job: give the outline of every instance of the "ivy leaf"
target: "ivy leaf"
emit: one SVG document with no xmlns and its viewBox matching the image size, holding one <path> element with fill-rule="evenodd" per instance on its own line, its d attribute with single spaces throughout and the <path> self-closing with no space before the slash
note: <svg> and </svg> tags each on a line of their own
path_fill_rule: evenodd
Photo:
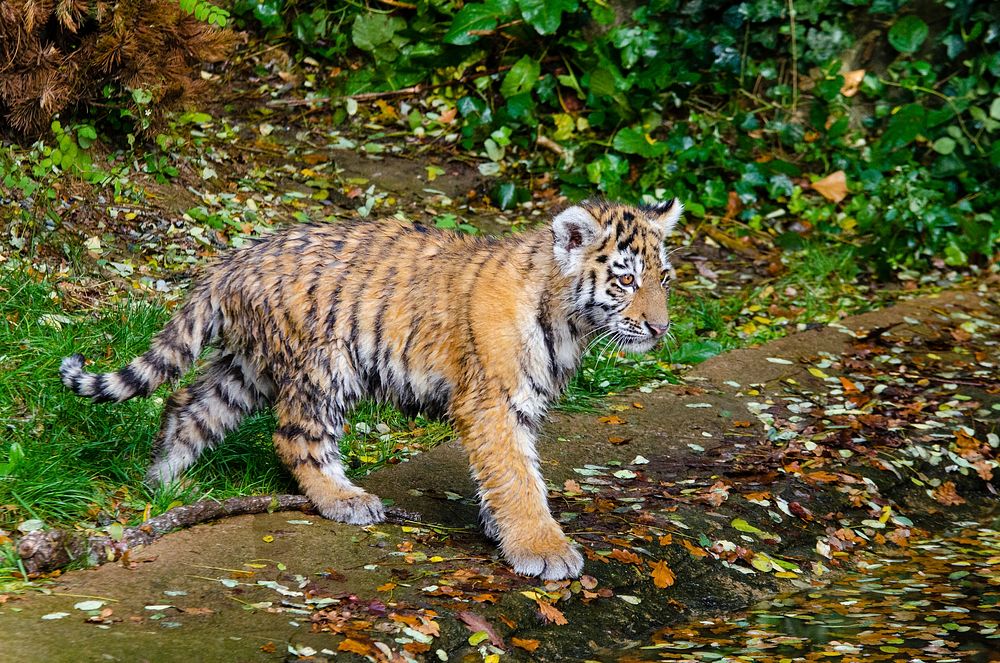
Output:
<svg viewBox="0 0 1000 663">
<path fill-rule="evenodd" d="M 540 64 L 532 58 L 525 55 L 509 70 L 501 85 L 501 92 L 506 99 L 530 91 L 537 81 L 540 73 Z"/>
<path fill-rule="evenodd" d="M 640 129 L 628 127 L 619 131 L 615 136 L 612 144 L 615 149 L 626 154 L 634 154 L 645 157 L 655 157 L 661 155 L 667 148 L 666 143 L 656 141 Z"/>
<path fill-rule="evenodd" d="M 560 25 L 563 12 L 575 11 L 578 7 L 578 0 L 517 0 L 524 19 L 541 35 L 554 34 Z"/>
<path fill-rule="evenodd" d="M 879 150 L 888 152 L 904 146 L 913 141 L 924 129 L 926 114 L 925 110 L 920 104 L 909 104 L 900 108 L 891 118 L 886 129 L 877 145 Z"/>
<path fill-rule="evenodd" d="M 367 51 L 374 51 L 379 47 L 390 42 L 396 32 L 406 26 L 402 19 L 381 14 L 371 13 L 373 14 L 358 14 L 355 18 L 352 28 L 352 40 L 359 49 Z"/>
<path fill-rule="evenodd" d="M 469 33 L 473 31 L 487 31 L 495 29 L 500 18 L 507 14 L 502 7 L 492 3 L 485 4 L 469 4 L 464 7 L 456 14 L 448 31 L 442 39 L 447 43 L 458 45 L 468 45 L 478 40 L 481 36 Z"/>
<path fill-rule="evenodd" d="M 889 31 L 888 38 L 891 45 L 901 53 L 912 53 L 918 50 L 928 36 L 929 32 L 928 24 L 918 17 L 913 15 L 907 15 L 892 25 Z"/>
</svg>

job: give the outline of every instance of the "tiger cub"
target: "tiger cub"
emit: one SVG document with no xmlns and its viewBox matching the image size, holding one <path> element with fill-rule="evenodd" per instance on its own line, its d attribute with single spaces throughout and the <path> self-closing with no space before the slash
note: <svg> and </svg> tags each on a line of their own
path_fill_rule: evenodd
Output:
<svg viewBox="0 0 1000 663">
<path fill-rule="evenodd" d="M 515 572 L 551 580 L 579 576 L 583 557 L 551 516 L 534 440 L 545 413 L 574 373 L 587 342 L 606 335 L 628 351 L 647 352 L 668 331 L 667 282 L 670 268 L 664 242 L 683 210 L 676 200 L 649 207 L 590 201 L 561 211 L 547 228 L 500 239 L 448 233 L 394 220 L 355 224 L 294 226 L 220 258 L 192 287 L 187 301 L 154 339 L 149 350 L 115 373 L 87 373 L 81 354 L 65 358 L 59 371 L 66 387 L 99 403 L 149 395 L 162 383 L 179 379 L 207 347 L 214 348 L 189 385 L 176 390 L 167 400 L 147 480 L 153 485 L 172 482 L 251 413 L 272 405 L 278 421 L 272 438 L 278 454 L 322 516 L 355 525 L 379 522 L 385 517 L 380 499 L 348 481 L 337 448 L 349 410 L 363 397 L 390 402 L 406 413 L 448 417 L 467 451 L 479 492 L 483 525 Z"/>
</svg>

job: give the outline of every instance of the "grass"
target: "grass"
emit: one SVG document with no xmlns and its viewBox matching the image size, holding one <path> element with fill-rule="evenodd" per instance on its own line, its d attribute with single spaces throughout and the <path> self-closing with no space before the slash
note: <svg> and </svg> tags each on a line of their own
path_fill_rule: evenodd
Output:
<svg viewBox="0 0 1000 663">
<path fill-rule="evenodd" d="M 150 338 L 170 315 L 162 305 L 138 300 L 81 311 L 65 311 L 54 284 L 36 275 L 0 269 L 0 431 L 0 530 L 13 530 L 26 520 L 42 520 L 45 524 L 100 529 L 114 522 L 137 523 L 147 508 L 153 516 L 173 506 L 201 499 L 295 491 L 294 482 L 276 457 L 270 439 L 274 424 L 271 414 L 257 414 L 193 466 L 183 486 L 151 491 L 142 483 L 167 390 L 164 386 L 151 399 L 137 399 L 119 404 L 91 404 L 70 393 L 59 382 L 58 367 L 62 357 L 80 351 L 104 369 L 115 369 L 146 349 Z M 785 277 L 725 295 L 688 290 L 673 294 L 673 341 L 644 356 L 629 356 L 601 346 L 591 350 L 559 407 L 571 411 L 595 411 L 606 394 L 637 387 L 646 389 L 676 381 L 679 366 L 696 363 L 728 349 L 766 341 L 802 323 L 836 318 L 858 270 L 849 252 L 809 249 L 790 257 Z M 447 423 L 408 419 L 390 407 L 365 402 L 351 416 L 351 431 L 343 440 L 342 453 L 352 475 L 365 474 L 452 437 Z M 0 538 L 0 585 L 19 576 L 10 543 Z M 774 317 L 765 304 L 779 300 L 798 311 L 793 320 Z M 853 310 L 873 305 L 869 300 L 854 298 Z"/>
</svg>

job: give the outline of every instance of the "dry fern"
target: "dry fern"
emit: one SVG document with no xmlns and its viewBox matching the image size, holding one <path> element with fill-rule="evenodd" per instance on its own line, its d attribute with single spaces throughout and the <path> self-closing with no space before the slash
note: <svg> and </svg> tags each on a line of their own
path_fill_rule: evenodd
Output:
<svg viewBox="0 0 1000 663">
<path fill-rule="evenodd" d="M 181 10 L 178 0 L 119 0 L 115 3 L 98 0 L 0 0 L 0 119 L 18 134 L 33 135 L 45 130 L 54 115 L 84 111 L 96 103 L 106 104 L 103 91 L 109 84 L 119 98 L 111 100 L 138 115 L 140 110 L 129 91 L 139 88 L 148 92 L 152 100 L 144 108 L 153 111 L 153 118 L 171 106 L 190 102 L 206 88 L 198 73 L 200 63 L 223 61 L 236 41 L 233 32 L 205 24 Z"/>
</svg>

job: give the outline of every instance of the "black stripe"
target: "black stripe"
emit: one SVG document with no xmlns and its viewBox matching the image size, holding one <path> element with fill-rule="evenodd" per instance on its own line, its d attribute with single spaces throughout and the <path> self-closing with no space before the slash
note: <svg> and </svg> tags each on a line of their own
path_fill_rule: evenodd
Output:
<svg viewBox="0 0 1000 663">
<path fill-rule="evenodd" d="M 96 403 L 108 402 L 114 400 L 115 400 L 114 395 L 108 391 L 108 374 L 104 373 L 95 376 L 93 388 L 92 400 Z"/>
<path fill-rule="evenodd" d="M 554 335 L 549 318 L 548 301 L 544 296 L 539 303 L 539 312 L 536 321 L 542 331 L 549 362 L 549 376 L 555 375 L 556 370 L 556 353 Z"/>
<path fill-rule="evenodd" d="M 139 394 L 148 395 L 150 384 L 138 375 L 131 365 L 127 365 L 118 372 L 119 378 L 124 382 L 131 395 Z"/>
</svg>

